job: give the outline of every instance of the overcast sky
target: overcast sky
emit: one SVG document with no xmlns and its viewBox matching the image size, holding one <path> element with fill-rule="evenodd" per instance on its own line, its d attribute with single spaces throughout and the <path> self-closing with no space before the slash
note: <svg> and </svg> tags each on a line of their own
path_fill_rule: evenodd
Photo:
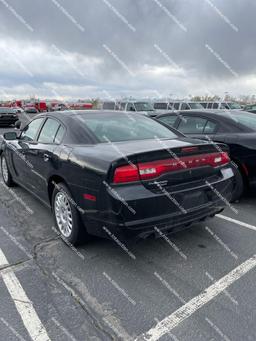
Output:
<svg viewBox="0 0 256 341">
<path fill-rule="evenodd" d="M 234 95 L 256 93 L 256 27 L 255 23 L 256 7 L 256 0 L 30 0 L 0 0 L 0 98 L 32 96 L 74 98 L 99 97 L 107 98 L 124 96 L 151 97 L 167 96 L 182 97 L 193 95 L 211 93 L 223 95 L 226 91 Z"/>
</svg>

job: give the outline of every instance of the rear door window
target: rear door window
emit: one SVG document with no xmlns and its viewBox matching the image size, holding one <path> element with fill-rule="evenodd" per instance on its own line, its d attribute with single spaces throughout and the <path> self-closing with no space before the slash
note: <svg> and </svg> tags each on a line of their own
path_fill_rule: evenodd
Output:
<svg viewBox="0 0 256 341">
<path fill-rule="evenodd" d="M 209 120 L 206 124 L 204 130 L 204 134 L 214 134 L 216 132 L 218 124 L 217 126 L 217 123 Z"/>
<path fill-rule="evenodd" d="M 174 127 L 178 117 L 175 115 L 172 115 L 168 116 L 163 116 L 158 118 L 158 120 L 172 127 Z"/>
<path fill-rule="evenodd" d="M 184 119 L 185 120 L 181 120 L 179 126 L 178 125 L 178 130 L 185 134 L 204 134 L 204 129 L 207 123 L 207 119 L 205 119 L 201 117 L 189 116 L 183 115 Z"/>
</svg>

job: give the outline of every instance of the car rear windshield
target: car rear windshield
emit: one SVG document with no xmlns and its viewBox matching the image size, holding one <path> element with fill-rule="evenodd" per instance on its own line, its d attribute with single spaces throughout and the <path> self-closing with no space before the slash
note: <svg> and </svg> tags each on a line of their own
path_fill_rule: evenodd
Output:
<svg viewBox="0 0 256 341">
<path fill-rule="evenodd" d="M 173 139 L 177 138 L 177 135 L 167 128 L 161 124 L 157 122 L 152 119 L 142 115 L 136 114 L 124 115 L 126 114 L 119 114 L 117 115 L 100 115 L 86 116 L 88 115 L 81 116 L 81 122 L 85 122 L 84 123 L 91 133 L 93 133 L 100 142 L 116 142 L 137 140 L 156 139 L 154 138 L 165 139 Z"/>
<path fill-rule="evenodd" d="M 229 111 L 228 113 L 226 112 L 221 113 L 222 116 L 225 116 L 230 118 L 236 122 L 246 127 L 256 131 L 256 114 L 244 112 L 244 111 L 239 112 L 235 112 Z"/>
</svg>

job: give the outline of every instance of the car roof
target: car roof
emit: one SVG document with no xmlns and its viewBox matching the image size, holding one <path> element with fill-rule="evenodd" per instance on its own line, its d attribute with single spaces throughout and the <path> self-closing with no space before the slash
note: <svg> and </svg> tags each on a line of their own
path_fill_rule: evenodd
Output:
<svg viewBox="0 0 256 341">
<path fill-rule="evenodd" d="M 175 110 L 171 111 L 171 110 L 167 113 L 158 115 L 157 117 L 164 116 L 171 114 L 180 113 L 178 114 L 190 115 L 190 114 L 194 115 L 198 114 L 200 115 L 204 115 L 208 117 L 214 116 L 223 117 L 228 117 L 227 113 L 228 115 L 229 113 L 233 114 L 237 114 L 242 112 L 239 110 L 234 110 L 216 109 L 194 109 L 192 110 Z"/>
<path fill-rule="evenodd" d="M 123 114 L 124 115 L 136 115 L 140 117 L 142 116 L 142 115 L 135 112 L 129 113 L 125 111 L 107 110 L 63 110 L 65 111 L 61 111 L 45 112 L 38 115 L 36 116 L 39 117 L 45 117 L 50 116 L 55 117 L 60 119 L 63 118 L 65 119 L 77 116 L 77 115 L 84 116 L 89 116 L 93 115 L 98 116 L 96 115 L 112 116 L 114 115 L 119 116 Z"/>
</svg>

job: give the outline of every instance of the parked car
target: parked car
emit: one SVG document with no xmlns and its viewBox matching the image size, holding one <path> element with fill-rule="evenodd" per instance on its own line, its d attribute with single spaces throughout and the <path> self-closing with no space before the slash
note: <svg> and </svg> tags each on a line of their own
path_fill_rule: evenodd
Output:
<svg viewBox="0 0 256 341">
<path fill-rule="evenodd" d="M 116 102 L 114 101 L 103 101 L 101 105 L 101 109 L 106 110 L 115 110 L 116 108 Z"/>
<path fill-rule="evenodd" d="M 233 102 L 225 102 L 211 101 L 207 101 L 205 102 L 199 102 L 205 110 L 206 109 L 218 109 L 235 110 L 240 110 L 242 109 L 240 105 L 240 104 Z"/>
<path fill-rule="evenodd" d="M 157 115 L 157 113 L 154 109 L 153 105 L 150 102 L 146 101 L 138 101 L 130 100 L 128 101 L 124 101 L 116 102 L 115 106 L 115 110 L 118 110 L 130 112 L 135 112 L 148 116 L 152 117 Z"/>
<path fill-rule="evenodd" d="M 167 102 L 161 101 L 155 101 L 153 105 L 154 109 L 157 110 L 158 113 L 163 113 L 170 112 L 170 110 L 187 110 L 200 109 L 204 109 L 204 108 L 200 103 L 191 101 L 187 102 L 188 101 L 165 101 Z"/>
<path fill-rule="evenodd" d="M 124 113 L 95 111 L 78 112 L 57 112 L 39 115 L 18 133 L 14 132 L 5 133 L 1 151 L 1 167 L 3 180 L 8 187 L 16 183 L 24 187 L 52 209 L 57 226 L 62 236 L 72 243 L 79 242 L 82 233 L 106 237 L 115 236 L 119 238 L 132 237 L 145 237 L 156 233 L 155 227 L 164 232 L 172 232 L 213 216 L 224 209 L 226 203 L 217 193 L 229 200 L 233 187 L 233 174 L 225 145 L 221 145 L 224 151 L 218 152 L 212 144 L 199 140 L 190 139 L 150 118 L 135 113 L 131 119 Z"/>
<path fill-rule="evenodd" d="M 34 107 L 25 107 L 25 112 L 27 113 L 36 114 L 40 112 Z"/>
<path fill-rule="evenodd" d="M 243 110 L 251 113 L 256 113 L 256 104 L 251 104 L 253 105 L 248 105 L 244 106 Z"/>
<path fill-rule="evenodd" d="M 21 114 L 19 113 L 24 113 L 24 110 L 20 107 L 12 107 L 12 108 L 15 112 Z"/>
<path fill-rule="evenodd" d="M 175 128 L 186 135 L 191 137 L 198 138 L 219 143 L 224 143 L 228 145 L 230 149 L 230 155 L 232 160 L 233 168 L 235 174 L 236 188 L 233 194 L 233 201 L 239 199 L 242 195 L 245 188 L 250 184 L 256 183 L 256 116 L 253 114 L 241 111 L 229 111 L 229 112 L 217 110 L 205 110 L 201 111 L 179 112 L 179 115 L 172 113 L 158 116 L 156 119 L 173 128 Z"/>
<path fill-rule="evenodd" d="M 9 126 L 15 124 L 15 122 L 19 120 L 18 116 L 15 110 L 9 107 L 0 107 L 0 125 L 3 126 Z"/>
</svg>

